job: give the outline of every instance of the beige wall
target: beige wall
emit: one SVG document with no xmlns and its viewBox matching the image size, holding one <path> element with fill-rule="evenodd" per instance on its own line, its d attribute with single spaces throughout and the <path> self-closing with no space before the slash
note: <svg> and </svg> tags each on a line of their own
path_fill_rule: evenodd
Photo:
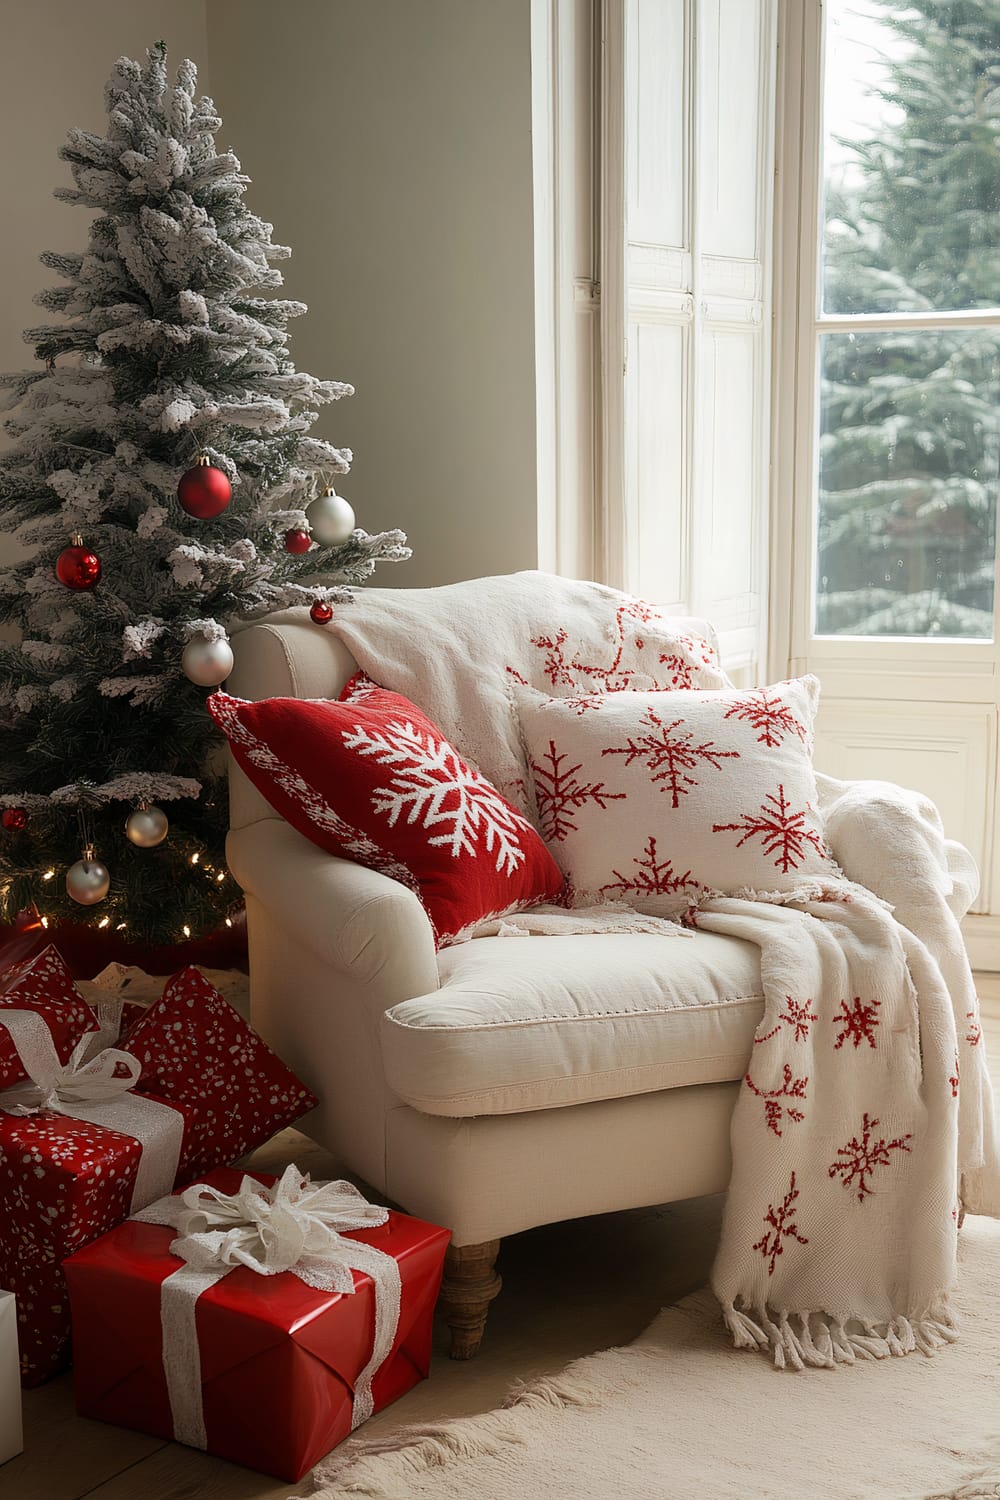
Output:
<svg viewBox="0 0 1000 1500">
<path fill-rule="evenodd" d="M 415 556 L 409 564 L 380 570 L 377 581 L 424 585 L 534 565 L 536 560 L 529 0 L 243 0 L 209 0 L 209 37 L 214 93 L 226 123 L 221 137 L 236 150 L 253 181 L 248 200 L 295 252 L 286 269 L 288 293 L 309 303 L 310 313 L 293 327 L 295 362 L 318 375 L 349 380 L 358 388 L 355 397 L 323 413 L 320 431 L 355 451 L 354 468 L 341 486 L 367 530 L 397 525 L 408 531 Z"/>
<path fill-rule="evenodd" d="M 416 552 L 411 563 L 380 571 L 378 581 L 424 585 L 534 565 L 536 560 L 531 139 L 530 134 L 530 0 L 155 0 L 22 0 L 5 6 L 0 62 L 0 203 L 4 204 L 0 368 L 20 368 L 30 356 L 20 332 L 45 316 L 30 297 L 52 279 L 36 259 L 43 249 L 80 249 L 86 241 L 86 212 L 56 202 L 51 191 L 70 177 L 55 155 L 70 125 L 103 128 L 102 86 L 117 55 L 140 56 L 157 37 L 166 38 L 173 57 L 193 56 L 225 119 L 220 143 L 233 146 L 254 181 L 248 200 L 295 252 L 286 269 L 288 294 L 308 302 L 311 312 L 294 326 L 293 354 L 303 369 L 356 384 L 357 396 L 323 413 L 319 430 L 355 452 L 355 468 L 342 485 L 365 528 L 404 527 Z"/>
<path fill-rule="evenodd" d="M 56 157 L 70 127 L 104 128 L 103 87 L 118 56 L 144 57 L 146 48 L 159 38 L 167 41 L 175 61 L 189 55 L 199 63 L 207 89 L 206 0 L 10 0 L 3 8 L 0 54 L 0 208 L 3 224 L 0 259 L 4 295 L 0 302 L 0 370 L 25 368 L 34 357 L 22 338 L 23 329 L 46 321 L 49 315 L 31 302 L 36 292 L 59 281 L 37 261 L 42 250 L 80 251 L 86 244 L 88 217 L 85 209 L 65 205 L 52 197 L 55 187 L 72 185 L 68 167 Z M 0 562 L 14 555 L 12 543 L 0 533 Z"/>
</svg>

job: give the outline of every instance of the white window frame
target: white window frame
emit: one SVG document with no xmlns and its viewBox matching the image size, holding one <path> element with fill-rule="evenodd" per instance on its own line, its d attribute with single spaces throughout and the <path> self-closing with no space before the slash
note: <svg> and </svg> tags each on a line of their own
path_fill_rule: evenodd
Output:
<svg viewBox="0 0 1000 1500">
<path fill-rule="evenodd" d="M 1000 547 L 994 590 L 994 639 L 823 636 L 814 634 L 817 504 L 816 438 L 818 433 L 820 336 L 841 332 L 1000 328 L 1000 310 L 838 316 L 822 313 L 819 271 L 824 209 L 822 169 L 823 30 L 824 0 L 782 0 L 779 23 L 773 426 L 772 578 L 790 580 L 790 591 L 772 590 L 770 615 L 770 674 L 825 669 L 839 688 L 844 675 L 859 671 L 891 674 L 896 668 L 924 677 L 950 676 L 952 668 L 962 667 L 962 676 L 993 676 L 1000 597 Z"/>
<path fill-rule="evenodd" d="M 816 671 L 824 688 L 817 734 L 817 765 L 838 774 L 869 776 L 868 757 L 889 754 L 893 779 L 917 786 L 922 766 L 940 765 L 968 783 L 928 786 L 929 795 L 962 804 L 962 827 L 949 830 L 976 852 L 982 883 L 975 910 L 962 924 L 974 969 L 1000 971 L 1000 840 L 997 829 L 998 729 L 1000 714 L 1000 548 L 995 567 L 994 640 L 931 638 L 820 636 L 813 634 L 818 479 L 816 457 L 818 425 L 820 333 L 898 328 L 959 329 L 1000 326 L 1000 310 L 841 318 L 821 314 L 819 268 L 824 203 L 822 174 L 823 0 L 780 0 L 777 91 L 772 426 L 772 469 L 768 679 Z"/>
</svg>

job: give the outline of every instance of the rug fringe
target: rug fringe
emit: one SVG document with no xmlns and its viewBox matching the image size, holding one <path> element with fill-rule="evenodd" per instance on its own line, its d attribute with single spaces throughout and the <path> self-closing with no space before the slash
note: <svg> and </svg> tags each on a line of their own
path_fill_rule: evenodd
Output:
<svg viewBox="0 0 1000 1500">
<path fill-rule="evenodd" d="M 657 1355 L 626 1346 L 579 1358 L 560 1372 L 514 1383 L 500 1407 L 483 1415 L 408 1426 L 384 1437 L 355 1436 L 335 1450 L 314 1472 L 315 1491 L 336 1485 L 331 1494 L 358 1496 L 368 1500 L 403 1500 L 416 1476 L 458 1460 L 488 1458 L 525 1439 L 515 1417 L 526 1412 L 545 1412 L 556 1408 L 597 1407 L 611 1394 L 643 1384 L 645 1364 Z M 634 1359 L 634 1372 L 611 1383 L 597 1370 L 607 1353 L 626 1352 Z"/>
<path fill-rule="evenodd" d="M 881 1325 L 858 1319 L 838 1319 L 821 1312 L 791 1314 L 784 1311 L 771 1314 L 766 1306 L 757 1306 L 748 1311 L 729 1303 L 722 1303 L 723 1318 L 735 1348 L 768 1349 L 777 1369 L 833 1368 L 837 1364 L 904 1356 L 917 1351 L 930 1356 L 958 1338 L 957 1323 L 946 1299 L 939 1299 L 926 1315 L 915 1320 L 899 1314 Z M 858 1328 L 848 1328 L 848 1323 L 858 1323 Z"/>
</svg>

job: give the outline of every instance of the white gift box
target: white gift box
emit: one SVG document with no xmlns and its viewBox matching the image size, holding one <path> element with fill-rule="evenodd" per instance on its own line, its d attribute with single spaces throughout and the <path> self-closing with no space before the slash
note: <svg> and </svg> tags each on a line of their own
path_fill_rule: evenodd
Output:
<svg viewBox="0 0 1000 1500">
<path fill-rule="evenodd" d="M 21 1397 L 18 1352 L 16 1306 L 14 1294 L 0 1290 L 0 1464 L 22 1451 Z"/>
</svg>

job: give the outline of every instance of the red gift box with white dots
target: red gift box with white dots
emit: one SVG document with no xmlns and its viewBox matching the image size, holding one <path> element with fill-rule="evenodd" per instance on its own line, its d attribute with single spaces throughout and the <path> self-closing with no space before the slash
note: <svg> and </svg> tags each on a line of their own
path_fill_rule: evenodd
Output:
<svg viewBox="0 0 1000 1500">
<path fill-rule="evenodd" d="M 16 1294 L 22 1381 L 33 1386 L 65 1366 L 69 1358 L 69 1310 L 61 1261 L 128 1217 L 141 1148 L 137 1140 L 96 1124 L 50 1112 L 24 1117 L 0 1113 L 0 1285 Z M 178 1186 L 235 1161 L 316 1106 L 314 1097 L 267 1047 L 225 999 L 194 969 L 185 969 L 168 981 L 162 998 L 135 1020 L 116 1045 L 139 1059 L 143 1071 L 136 1090 L 176 1109 L 184 1116 L 184 1131 L 176 1182 Z"/>
<path fill-rule="evenodd" d="M 55 947 L 49 944 L 43 951 L 0 972 L 0 1089 L 24 1080 L 27 1075 L 21 1063 L 12 1037 L 4 1024 L 4 1011 L 29 1011 L 38 1014 L 49 1029 L 60 1063 L 65 1064 L 83 1034 L 97 1030 L 97 1021 L 91 1009 L 75 987 L 68 968 Z"/>
</svg>

